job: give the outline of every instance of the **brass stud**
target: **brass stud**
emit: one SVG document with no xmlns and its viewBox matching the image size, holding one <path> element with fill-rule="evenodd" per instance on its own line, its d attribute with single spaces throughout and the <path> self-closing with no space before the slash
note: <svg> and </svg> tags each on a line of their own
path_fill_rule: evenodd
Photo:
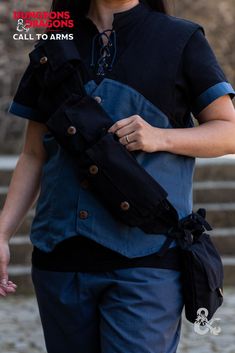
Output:
<svg viewBox="0 0 235 353">
<path fill-rule="evenodd" d="M 44 64 L 47 63 L 48 59 L 46 56 L 44 56 L 40 58 L 40 64 Z"/>
<path fill-rule="evenodd" d="M 100 104 L 102 101 L 101 97 L 97 96 L 96 96 L 93 98 L 97 101 L 96 102 Z"/>
<path fill-rule="evenodd" d="M 98 167 L 95 165 L 91 165 L 89 168 L 89 170 L 90 174 L 94 175 L 98 173 Z"/>
<path fill-rule="evenodd" d="M 87 219 L 89 214 L 88 215 L 88 211 L 84 210 L 81 210 L 79 213 L 79 218 L 82 219 Z"/>
<path fill-rule="evenodd" d="M 126 201 L 123 201 L 120 205 L 121 209 L 125 211 L 126 211 L 130 208 L 130 204 Z"/>
<path fill-rule="evenodd" d="M 67 129 L 67 133 L 70 135 L 72 135 L 76 134 L 77 131 L 76 128 L 77 127 L 71 126 Z"/>
</svg>

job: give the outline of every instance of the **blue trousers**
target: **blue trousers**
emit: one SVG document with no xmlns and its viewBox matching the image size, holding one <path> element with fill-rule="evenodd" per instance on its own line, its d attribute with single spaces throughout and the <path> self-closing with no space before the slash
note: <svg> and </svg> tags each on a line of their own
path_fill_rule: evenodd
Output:
<svg viewBox="0 0 235 353">
<path fill-rule="evenodd" d="M 181 323 L 181 315 L 183 306 L 182 291 L 180 279 L 180 272 L 166 269 L 137 267 L 112 270 L 107 272 L 90 273 L 86 272 L 57 272 L 40 270 L 32 267 L 32 277 L 39 309 L 46 347 L 48 353 L 175 353 L 179 342 Z"/>
</svg>

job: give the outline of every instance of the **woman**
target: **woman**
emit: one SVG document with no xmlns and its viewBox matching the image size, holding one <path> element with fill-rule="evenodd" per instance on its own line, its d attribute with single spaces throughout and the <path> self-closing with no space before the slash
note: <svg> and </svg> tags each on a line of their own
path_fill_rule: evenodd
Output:
<svg viewBox="0 0 235 353">
<path fill-rule="evenodd" d="M 8 280 L 7 267 L 10 259 L 8 242 L 39 194 L 30 236 L 34 248 L 32 256 L 32 277 L 37 298 L 48 353 L 121 353 L 125 352 L 146 353 L 176 353 L 180 335 L 181 315 L 183 304 L 177 243 L 173 241 L 161 260 L 158 255 L 167 238 L 165 234 L 146 234 L 137 227 L 130 227 L 116 220 L 90 191 L 86 180 L 82 183 L 78 182 L 74 159 L 56 141 L 45 125 L 51 101 L 64 97 L 64 83 L 52 79 L 49 83 L 51 89 L 43 92 L 35 77 L 31 61 L 22 79 L 10 108 L 13 114 L 29 119 L 24 146 L 13 175 L 0 221 L 1 296 L 16 292 L 16 285 Z M 76 24 L 74 38 L 84 65 L 83 78 L 87 93 L 99 102 L 114 122 L 108 132 L 115 133 L 128 151 L 135 151 L 138 162 L 167 190 L 169 199 L 177 210 L 180 218 L 192 213 L 192 179 L 195 157 L 214 157 L 235 152 L 235 112 L 231 99 L 235 94 L 218 63 L 205 37 L 203 28 L 194 22 L 168 15 L 163 1 L 111 0 L 73 1 L 53 1 L 53 10 L 70 10 Z M 46 57 L 42 56 L 36 66 L 49 62 L 54 70 L 63 71 L 63 58 L 49 50 Z M 191 111 L 199 122 L 199 126 L 193 127 Z M 70 60 L 75 55 L 66 52 Z M 31 60 L 38 56 L 34 50 Z"/>
</svg>

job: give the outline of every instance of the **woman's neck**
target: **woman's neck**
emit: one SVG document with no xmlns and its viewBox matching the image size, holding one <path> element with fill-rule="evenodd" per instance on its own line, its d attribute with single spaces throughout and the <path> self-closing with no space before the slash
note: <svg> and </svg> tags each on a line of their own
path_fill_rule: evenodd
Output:
<svg viewBox="0 0 235 353">
<path fill-rule="evenodd" d="M 113 14 L 117 12 L 119 12 L 126 11 L 135 6 L 139 3 L 139 0 L 91 0 L 91 2 L 89 10 L 87 16 L 88 17 L 95 23 L 99 31 L 101 32 L 106 29 L 110 29 L 112 28 L 113 18 Z"/>
</svg>

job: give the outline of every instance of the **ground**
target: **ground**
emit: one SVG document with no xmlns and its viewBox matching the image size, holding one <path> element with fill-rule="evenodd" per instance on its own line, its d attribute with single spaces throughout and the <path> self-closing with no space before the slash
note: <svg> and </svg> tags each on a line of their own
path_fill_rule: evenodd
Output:
<svg viewBox="0 0 235 353">
<path fill-rule="evenodd" d="M 42 330 L 36 300 L 34 296 L 16 296 L 12 295 L 5 298 L 0 297 L 0 353 L 46 353 Z M 234 288 L 227 288 L 225 291 L 225 298 L 223 306 L 219 308 L 214 317 L 221 319 L 219 324 L 222 330 L 218 336 L 214 336 L 209 333 L 203 336 L 194 332 L 194 327 L 183 318 L 183 323 L 181 341 L 177 353 L 235 353 L 235 303 Z"/>
</svg>

